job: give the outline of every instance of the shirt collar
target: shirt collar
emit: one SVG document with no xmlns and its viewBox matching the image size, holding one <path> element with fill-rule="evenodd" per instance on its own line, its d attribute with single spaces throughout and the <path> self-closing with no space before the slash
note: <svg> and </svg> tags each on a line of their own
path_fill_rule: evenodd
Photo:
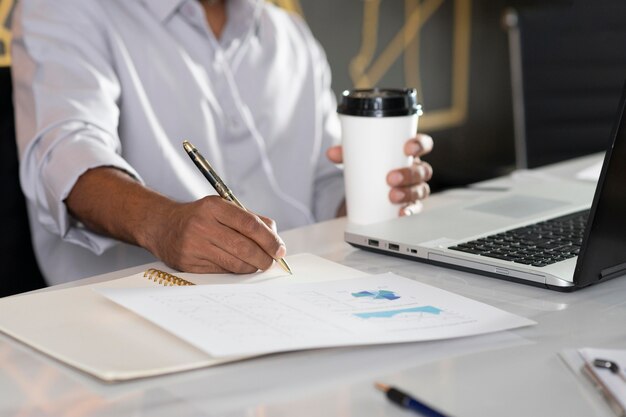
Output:
<svg viewBox="0 0 626 417">
<path fill-rule="evenodd" d="M 230 13 L 236 12 L 234 14 L 237 20 L 245 21 L 249 24 L 253 22 L 254 18 L 254 10 L 259 7 L 262 0 L 227 0 L 227 7 Z M 142 0 L 143 2 L 161 22 L 166 20 L 188 0 Z M 234 6 L 235 2 L 239 5 Z"/>
<path fill-rule="evenodd" d="M 151 10 L 154 15 L 162 22 L 168 19 L 181 5 L 188 0 L 142 0 L 146 7 Z"/>
</svg>

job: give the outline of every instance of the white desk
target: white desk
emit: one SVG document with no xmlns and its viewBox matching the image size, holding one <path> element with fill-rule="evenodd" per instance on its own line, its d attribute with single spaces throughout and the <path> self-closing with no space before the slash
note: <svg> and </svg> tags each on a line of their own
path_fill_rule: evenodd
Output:
<svg viewBox="0 0 626 417">
<path fill-rule="evenodd" d="M 577 381 L 556 354 L 562 349 L 585 346 L 616 348 L 626 346 L 626 279 L 617 279 L 570 294 L 566 294 L 357 250 L 343 242 L 344 218 L 283 233 L 290 253 L 311 252 L 367 272 L 391 271 L 495 306 L 538 321 L 536 326 L 468 339 L 376 347 L 332 349 L 282 354 L 200 370 L 121 384 L 106 385 L 58 363 L 4 336 L 0 336 L 0 416 L 218 416 L 222 417 L 327 416 L 407 416 L 412 414 L 398 408 L 372 387 L 375 380 L 394 384 L 453 416 L 566 416 L 571 417 L 612 416 L 611 412 L 598 395 Z M 572 175 L 597 160 L 597 156 L 541 169 L 541 175 Z M 463 192 L 452 191 L 431 197 L 427 210 L 462 196 Z M 123 276 L 125 272 L 90 279 L 84 282 Z M 504 185 L 511 179 L 497 179 L 488 185 Z"/>
</svg>

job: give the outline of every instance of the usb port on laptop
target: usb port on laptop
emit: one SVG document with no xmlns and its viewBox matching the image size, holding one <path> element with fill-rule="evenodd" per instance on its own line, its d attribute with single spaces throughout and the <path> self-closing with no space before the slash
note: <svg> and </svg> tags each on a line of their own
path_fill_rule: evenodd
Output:
<svg viewBox="0 0 626 417">
<path fill-rule="evenodd" d="M 390 243 L 389 242 L 388 247 L 390 250 L 399 251 L 399 245 L 397 244 Z"/>
</svg>

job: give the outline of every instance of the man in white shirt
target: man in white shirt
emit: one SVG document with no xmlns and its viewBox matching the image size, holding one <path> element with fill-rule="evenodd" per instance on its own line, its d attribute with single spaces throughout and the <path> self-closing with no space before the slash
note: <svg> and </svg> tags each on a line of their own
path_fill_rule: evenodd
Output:
<svg viewBox="0 0 626 417">
<path fill-rule="evenodd" d="M 13 15 L 13 73 L 16 120 L 22 187 L 27 199 L 35 249 L 42 271 L 51 285 L 160 259 L 177 270 L 202 273 L 221 272 L 246 273 L 266 269 L 287 251 L 273 220 L 284 230 L 342 214 L 343 186 L 341 171 L 336 164 L 341 162 L 335 97 L 330 87 L 330 73 L 325 55 L 301 19 L 260 0 L 55 0 L 20 0 Z M 404 151 L 417 157 L 414 166 L 389 173 L 390 200 L 407 206 L 428 195 L 432 168 L 418 158 L 432 149 L 432 139 L 424 134 L 408 140 Z M 185 138 L 194 144 L 215 168 L 251 212 L 247 212 L 218 197 L 181 148 Z"/>
</svg>

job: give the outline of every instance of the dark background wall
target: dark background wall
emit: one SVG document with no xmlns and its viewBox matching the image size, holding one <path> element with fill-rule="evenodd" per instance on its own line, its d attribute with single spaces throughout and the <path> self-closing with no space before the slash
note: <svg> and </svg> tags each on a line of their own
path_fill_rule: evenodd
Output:
<svg viewBox="0 0 626 417">
<path fill-rule="evenodd" d="M 436 149 L 426 159 L 434 166 L 436 174 L 430 184 L 435 191 L 505 174 L 516 167 L 509 39 L 503 20 L 505 12 L 513 9 L 517 11 L 523 24 L 521 50 L 523 59 L 526 112 L 527 139 L 530 165 L 535 166 L 605 149 L 626 70 L 626 3 L 622 0 L 367 0 L 302 0 L 300 10 L 325 49 L 334 73 L 333 87 L 337 95 L 344 89 L 359 85 L 350 68 L 363 45 L 368 43 L 375 51 L 368 70 L 384 59 L 395 36 L 409 25 L 407 18 L 418 9 L 426 17 L 413 38 L 405 39 L 402 54 L 396 57 L 381 77 L 363 81 L 360 86 L 409 86 L 417 88 L 425 111 L 418 130 L 433 135 Z M 376 27 L 376 42 L 362 40 L 363 29 Z M 453 117 L 438 117 L 452 109 Z M 377 20 L 371 18 L 371 10 L 376 10 Z M 276 1 L 288 7 L 294 2 Z M 465 93 L 458 91 L 461 84 L 466 86 Z M 464 49 L 468 60 L 462 59 Z"/>
<path fill-rule="evenodd" d="M 40 288 L 45 285 L 32 250 L 30 233 L 24 197 L 19 186 L 17 152 L 14 134 L 14 126 L 11 76 L 9 67 L 8 46 L 9 39 L 8 22 L 12 3 L 5 0 L 0 0 L 0 195 L 2 199 L 0 206 L 0 264 L 3 272 L 0 278 L 0 297 Z"/>
</svg>

